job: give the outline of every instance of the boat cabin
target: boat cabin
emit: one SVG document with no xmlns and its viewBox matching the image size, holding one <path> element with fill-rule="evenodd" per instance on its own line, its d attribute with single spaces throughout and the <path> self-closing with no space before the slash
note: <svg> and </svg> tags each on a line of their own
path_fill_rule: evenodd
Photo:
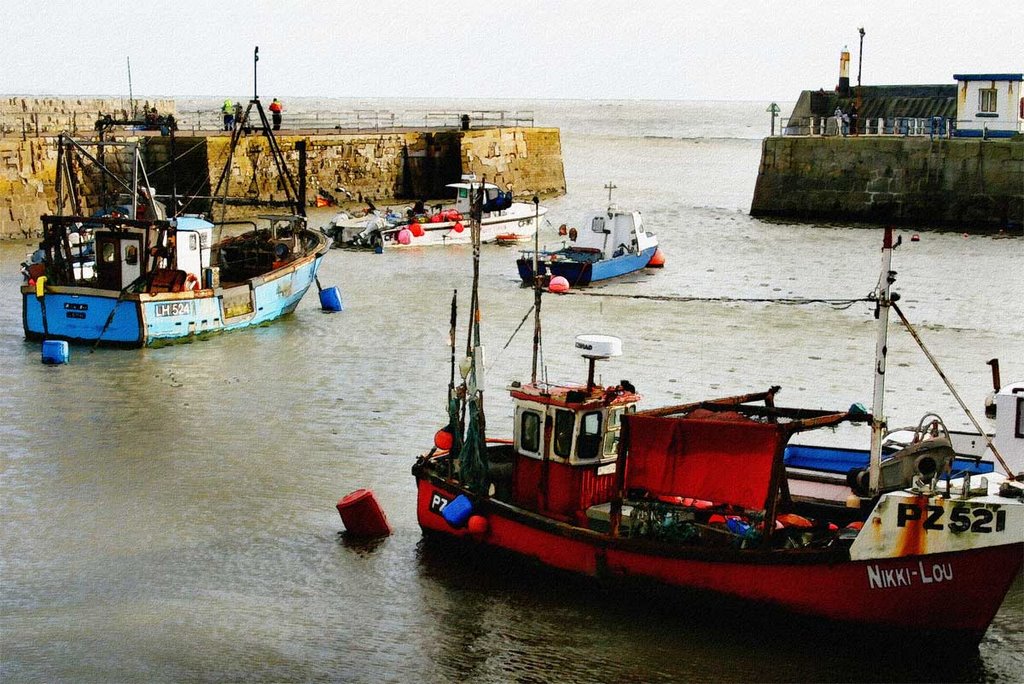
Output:
<svg viewBox="0 0 1024 684">
<path fill-rule="evenodd" d="M 593 360 L 621 353 L 621 343 L 615 338 L 590 335 L 577 337 L 577 346 L 588 345 L 584 355 L 591 363 L 590 379 L 586 385 L 513 384 L 509 389 L 514 402 L 513 458 L 511 500 L 517 506 L 569 522 L 581 523 L 589 506 L 609 501 L 613 492 L 620 431 L 624 415 L 635 412 L 640 397 L 630 383 L 623 381 L 619 386 L 605 387 L 593 383 Z"/>
<path fill-rule="evenodd" d="M 481 183 L 476 180 L 475 174 L 463 174 L 461 182 L 448 184 L 446 187 L 454 189 L 456 193 L 454 210 L 469 217 L 474 194 L 481 189 Z M 498 186 L 486 182 L 482 184 L 484 194 L 483 201 L 483 213 L 488 214 L 499 214 L 510 207 L 512 203 L 512 192 L 502 192 Z"/>
<path fill-rule="evenodd" d="M 603 212 L 586 213 L 579 228 L 569 229 L 568 234 L 573 248 L 599 252 L 607 259 L 629 254 L 640 254 L 643 250 L 658 245 L 655 236 L 645 230 L 641 213 L 637 211 L 631 212 L 622 211 L 613 205 Z"/>
<path fill-rule="evenodd" d="M 995 395 L 996 411 L 996 428 L 993 443 L 1012 473 L 1017 474 L 1024 472 L 1024 381 L 1003 386 Z"/>
<path fill-rule="evenodd" d="M 198 287 L 205 269 L 210 267 L 213 224 L 197 217 L 180 217 L 166 223 L 160 222 L 152 225 L 107 225 L 95 232 L 97 285 L 105 289 L 124 290 L 144 276 L 151 276 L 151 285 L 171 291 L 185 287 L 185 283 L 193 283 Z M 173 276 L 161 277 L 160 271 L 174 271 Z M 165 279 L 174 280 L 163 285 L 158 282 Z"/>
</svg>

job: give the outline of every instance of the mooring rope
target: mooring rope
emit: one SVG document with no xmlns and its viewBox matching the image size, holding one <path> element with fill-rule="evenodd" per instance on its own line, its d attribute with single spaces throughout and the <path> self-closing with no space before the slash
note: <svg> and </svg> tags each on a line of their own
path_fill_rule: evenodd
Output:
<svg viewBox="0 0 1024 684">
<path fill-rule="evenodd" d="M 785 305 L 795 305 L 826 304 L 835 309 L 840 310 L 846 309 L 860 302 L 874 302 L 877 298 L 870 296 L 861 298 L 845 299 L 816 298 L 783 297 L 765 298 L 743 297 L 709 297 L 687 296 L 605 293 L 576 290 L 571 290 L 560 294 L 569 295 L 610 298 L 632 299 L 684 303 L 706 302 L 711 303 L 769 303 Z"/>
</svg>

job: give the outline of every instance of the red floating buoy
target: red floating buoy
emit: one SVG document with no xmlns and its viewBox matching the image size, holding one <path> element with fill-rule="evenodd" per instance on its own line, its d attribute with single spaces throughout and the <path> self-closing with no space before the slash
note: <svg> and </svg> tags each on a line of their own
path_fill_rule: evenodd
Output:
<svg viewBox="0 0 1024 684">
<path fill-rule="evenodd" d="M 453 227 L 453 230 L 457 233 L 459 233 L 463 232 L 464 227 L 462 223 L 460 222 L 456 222 Z"/>
<path fill-rule="evenodd" d="M 414 221 L 409 224 L 409 229 L 413 237 L 422 237 L 425 232 L 420 222 Z"/>
<path fill-rule="evenodd" d="M 647 265 L 648 267 L 655 268 L 662 268 L 665 263 L 665 256 L 660 247 L 657 247 L 655 251 Z"/>
<path fill-rule="evenodd" d="M 569 291 L 570 287 L 568 280 L 562 276 L 556 276 L 551 278 L 548 286 L 548 290 L 553 293 L 563 293 Z"/>
<path fill-rule="evenodd" d="M 913 242 L 917 242 L 920 241 L 920 237 L 919 234 L 915 234 L 911 237 L 911 241 Z"/>
<path fill-rule="evenodd" d="M 357 489 L 339 500 L 336 506 L 348 535 L 355 537 L 378 537 L 391 535 L 391 528 L 384 513 L 378 504 L 371 490 L 365 489 Z"/>
<path fill-rule="evenodd" d="M 481 536 L 487 533 L 489 525 L 488 521 L 484 516 L 478 515 L 471 515 L 466 524 L 466 528 L 469 533 L 475 536 Z"/>
<path fill-rule="evenodd" d="M 447 427 L 439 430 L 435 433 L 434 440 L 434 444 L 439 450 L 446 451 L 450 450 L 453 444 L 453 435 Z"/>
</svg>

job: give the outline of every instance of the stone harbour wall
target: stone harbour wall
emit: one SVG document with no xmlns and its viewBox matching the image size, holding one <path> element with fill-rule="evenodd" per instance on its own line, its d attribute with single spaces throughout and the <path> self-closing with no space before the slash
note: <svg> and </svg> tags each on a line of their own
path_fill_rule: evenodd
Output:
<svg viewBox="0 0 1024 684">
<path fill-rule="evenodd" d="M 297 141 L 307 142 L 307 200 L 313 200 L 320 188 L 341 200 L 372 201 L 377 204 L 418 199 L 444 199 L 452 194 L 444 185 L 458 181 L 462 173 L 473 173 L 504 188 L 511 186 L 517 197 L 562 195 L 566 191 L 559 130 L 543 128 L 508 128 L 475 130 L 403 131 L 384 133 L 337 133 L 276 136 L 291 173 L 298 174 Z M 39 215 L 55 210 L 56 137 L 27 138 L 0 138 L 0 239 L 19 239 L 39 236 Z M 222 134 L 165 136 L 133 133 L 117 135 L 118 142 L 138 141 L 151 184 L 159 194 L 170 194 L 172 187 L 179 198 L 210 195 L 216 187 L 227 160 L 231 137 Z M 227 176 L 228 196 L 282 199 L 286 196 L 265 137 L 254 132 L 241 139 Z M 96 174 L 81 177 L 79 191 L 88 208 L 99 206 L 100 192 L 115 193 L 113 184 L 104 185 Z M 125 172 L 130 170 L 131 148 L 107 147 L 107 160 Z M 203 201 L 191 202 L 188 211 L 206 210 L 208 204 Z M 235 209 L 230 214 L 236 216 L 243 210 Z"/>
<path fill-rule="evenodd" d="M 943 139 L 853 136 L 847 137 L 773 137 L 765 140 L 750 215 L 786 218 L 948 226 L 968 230 L 1019 229 L 1024 221 L 1024 140 Z"/>
<path fill-rule="evenodd" d="M 108 114 L 114 118 L 124 120 L 131 118 L 132 104 L 129 100 L 117 98 L 91 98 L 2 96 L 0 100 L 0 134 L 33 136 L 65 132 L 84 135 L 94 130 L 96 120 Z M 160 115 L 176 114 L 175 100 L 170 99 L 139 99 L 134 102 L 140 117 L 143 106 L 156 107 Z"/>
</svg>

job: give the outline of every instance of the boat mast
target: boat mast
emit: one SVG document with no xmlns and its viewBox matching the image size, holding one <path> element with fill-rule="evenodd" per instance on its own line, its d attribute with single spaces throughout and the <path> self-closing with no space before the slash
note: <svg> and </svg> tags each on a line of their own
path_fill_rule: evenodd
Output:
<svg viewBox="0 0 1024 684">
<path fill-rule="evenodd" d="M 539 197 L 535 195 L 533 201 L 535 208 L 535 247 L 533 255 L 534 300 L 535 324 L 533 342 L 533 349 L 531 379 L 531 384 L 536 384 L 537 378 L 538 355 L 541 342 L 541 301 L 542 297 L 541 286 L 541 279 L 538 271 L 539 265 Z"/>
<path fill-rule="evenodd" d="M 887 347 L 887 331 L 889 311 L 892 302 L 899 298 L 897 293 L 890 296 L 890 289 L 895 280 L 896 273 L 891 270 L 891 257 L 894 246 L 892 228 L 887 226 L 884 231 L 881 265 L 878 285 L 876 289 L 876 311 L 875 315 L 878 320 L 878 327 L 876 344 L 873 399 L 872 406 L 872 430 L 869 467 L 869 489 L 872 496 L 878 495 L 880 476 L 882 441 L 887 425 L 883 412 L 884 387 Z"/>
</svg>

